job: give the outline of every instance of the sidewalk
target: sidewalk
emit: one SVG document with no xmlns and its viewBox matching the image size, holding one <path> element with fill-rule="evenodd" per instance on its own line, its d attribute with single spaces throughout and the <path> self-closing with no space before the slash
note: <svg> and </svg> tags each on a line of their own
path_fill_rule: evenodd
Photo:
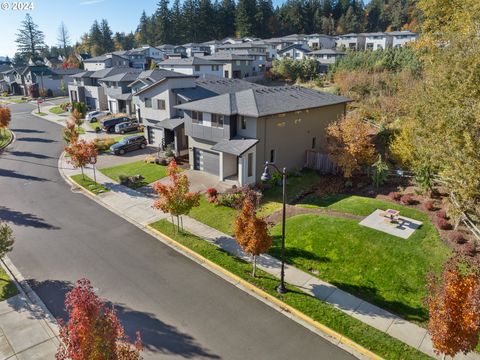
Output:
<svg viewBox="0 0 480 360">
<path fill-rule="evenodd" d="M 285 265 L 285 278 L 286 282 L 297 287 L 306 293 L 332 305 L 351 316 L 419 350 L 432 357 L 440 359 L 433 351 L 431 338 L 425 329 L 348 293 L 338 288 L 292 266 Z M 167 215 L 152 209 L 153 198 L 139 192 L 120 185 L 97 171 L 97 182 L 108 188 L 109 192 L 98 195 L 96 199 L 116 213 L 144 226 L 163 218 L 170 219 Z M 183 223 L 184 229 L 218 246 L 229 253 L 250 262 L 251 258 L 241 250 L 234 238 L 195 220 L 187 216 L 183 216 Z M 257 258 L 257 266 L 275 277 L 280 278 L 280 260 L 265 254 Z M 59 169 L 67 176 L 77 174 L 81 171 L 73 169 L 66 163 L 62 156 L 59 160 Z M 480 359 L 480 354 L 474 353 L 456 355 L 455 359 Z M 86 168 L 84 173 L 93 179 L 93 172 L 92 168 Z"/>
</svg>

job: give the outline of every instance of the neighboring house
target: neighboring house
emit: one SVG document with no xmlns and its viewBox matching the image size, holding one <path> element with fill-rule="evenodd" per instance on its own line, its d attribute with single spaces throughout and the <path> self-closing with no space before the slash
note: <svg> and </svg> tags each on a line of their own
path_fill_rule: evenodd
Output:
<svg viewBox="0 0 480 360">
<path fill-rule="evenodd" d="M 57 57 L 49 57 L 51 58 L 44 57 L 43 62 L 46 66 L 52 68 L 56 68 L 61 67 L 63 61 L 61 57 L 61 56 Z"/>
<path fill-rule="evenodd" d="M 16 70 L 12 65 L 8 64 L 0 64 L 0 92 L 6 92 L 9 94 L 17 95 L 21 94 L 21 90 L 16 80 Z"/>
<path fill-rule="evenodd" d="M 162 61 L 167 55 L 160 49 L 148 45 L 144 45 L 141 47 L 136 49 L 116 51 L 112 53 L 112 54 L 126 58 L 129 60 L 129 67 L 143 70 L 147 69 L 150 65 L 152 61 Z"/>
<path fill-rule="evenodd" d="M 346 55 L 346 53 L 345 52 L 334 49 L 319 49 L 321 50 L 316 50 L 309 53 L 308 56 L 313 58 L 317 60 L 320 64 L 333 64 L 340 58 Z"/>
<path fill-rule="evenodd" d="M 359 34 L 352 33 L 348 33 L 350 34 L 341 35 L 337 37 L 336 43 L 336 47 L 340 49 L 347 50 L 360 50 L 364 49 L 365 38 Z"/>
<path fill-rule="evenodd" d="M 221 41 L 217 40 L 210 40 L 212 41 L 203 42 L 202 45 L 207 46 L 210 48 L 209 54 L 213 54 L 217 52 L 218 47 L 223 44 Z"/>
<path fill-rule="evenodd" d="M 175 53 L 175 46 L 170 44 L 166 44 L 156 47 L 160 50 L 167 56 L 171 55 Z"/>
<path fill-rule="evenodd" d="M 335 48 L 335 38 L 332 36 L 321 34 L 309 34 L 311 35 L 306 35 L 305 38 L 307 41 L 307 46 L 313 50 L 327 49 L 331 49 Z"/>
<path fill-rule="evenodd" d="M 186 43 L 188 44 L 183 44 L 182 46 L 185 50 L 185 52 L 187 57 L 191 57 L 199 55 L 206 55 L 210 54 L 210 46 L 196 43 Z"/>
<path fill-rule="evenodd" d="M 364 38 L 363 45 L 362 49 L 367 50 L 377 50 L 386 49 L 392 47 L 392 37 L 388 33 L 380 32 L 376 32 L 374 33 L 364 33 L 358 35 Z"/>
<path fill-rule="evenodd" d="M 242 79 L 251 76 L 255 73 L 254 68 L 254 58 L 249 56 L 242 55 L 238 55 L 228 52 L 221 52 L 211 55 L 205 56 L 202 58 L 213 61 L 223 65 L 223 77 L 228 78 Z"/>
<path fill-rule="evenodd" d="M 90 54 L 84 53 L 76 53 L 75 55 L 79 62 L 84 62 L 86 60 L 91 58 Z"/>
<path fill-rule="evenodd" d="M 170 57 L 172 55 L 176 55 L 182 57 L 186 57 L 187 55 L 187 50 L 183 45 L 179 45 L 174 47 L 174 53 L 168 56 Z"/>
<path fill-rule="evenodd" d="M 132 103 L 132 93 L 129 84 L 136 80 L 141 72 L 139 69 L 127 69 L 129 70 L 117 74 L 111 75 L 101 78 L 98 82 L 104 89 L 105 94 L 107 97 L 108 110 L 112 113 L 120 113 L 135 114 L 135 109 Z"/>
<path fill-rule="evenodd" d="M 281 50 L 278 51 L 278 57 L 281 58 L 290 58 L 294 60 L 301 60 L 305 58 L 311 51 L 311 49 L 307 46 L 303 44 L 293 44 L 291 45 L 286 47 Z"/>
<path fill-rule="evenodd" d="M 236 38 L 228 37 L 221 40 L 222 44 L 238 44 L 247 42 L 251 42 L 261 40 L 260 38 L 252 37 L 247 37 L 249 36 L 241 38 Z"/>
<path fill-rule="evenodd" d="M 42 91 L 49 92 L 49 89 L 53 96 L 65 95 L 67 90 L 67 84 L 72 81 L 72 76 L 82 71 L 78 69 L 53 69 L 43 65 L 41 66 L 28 66 L 23 69 L 20 74 L 21 78 L 21 83 L 20 87 L 23 95 L 34 96 L 38 96 Z M 33 92 L 28 89 L 35 89 Z"/>
<path fill-rule="evenodd" d="M 181 73 L 188 75 L 195 75 L 199 76 L 210 75 L 221 77 L 223 76 L 223 64 L 219 64 L 218 62 L 208 60 L 204 58 L 193 56 L 195 57 L 183 58 L 173 58 L 167 59 L 159 63 L 158 64 L 159 69 L 164 69 Z"/>
<path fill-rule="evenodd" d="M 107 68 L 118 67 L 127 68 L 130 66 L 128 58 L 121 56 L 113 54 L 106 54 L 92 58 L 86 59 L 83 61 L 84 65 L 84 69 L 88 71 L 93 71 L 102 70 Z"/>
<path fill-rule="evenodd" d="M 405 46 L 405 44 L 411 41 L 415 41 L 418 37 L 418 35 L 417 34 L 410 31 L 393 31 L 388 33 L 392 38 L 392 46 L 395 47 L 401 47 Z"/>
<path fill-rule="evenodd" d="M 300 87 L 274 87 L 254 86 L 241 90 L 231 86 L 227 93 L 187 102 L 174 107 L 184 111 L 185 133 L 188 137 L 189 159 L 192 168 L 219 176 L 220 180 L 234 180 L 241 186 L 259 182 L 266 160 L 290 171 L 304 167 L 306 149 L 326 153 L 326 129 L 329 124 L 344 115 L 346 110 L 347 98 Z M 182 91 L 176 91 L 181 95 Z"/>
<path fill-rule="evenodd" d="M 302 44 L 306 46 L 308 46 L 308 41 L 305 34 L 292 34 L 280 38 L 283 42 L 284 43 L 283 47 L 288 46 L 292 44 Z"/>
</svg>

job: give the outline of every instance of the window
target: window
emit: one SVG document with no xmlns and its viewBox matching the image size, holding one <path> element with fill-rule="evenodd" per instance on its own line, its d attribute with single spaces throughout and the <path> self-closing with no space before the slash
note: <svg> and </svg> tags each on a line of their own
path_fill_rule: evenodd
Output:
<svg viewBox="0 0 480 360">
<path fill-rule="evenodd" d="M 200 65 L 195 65 L 194 69 L 195 67 L 195 71 L 200 71 Z"/>
<path fill-rule="evenodd" d="M 247 123 L 246 125 L 246 120 L 244 116 L 241 116 L 240 119 L 241 125 L 241 129 L 246 129 Z"/>
<path fill-rule="evenodd" d="M 212 114 L 211 119 L 211 126 L 214 127 L 219 128 L 223 128 L 224 120 L 224 119 L 223 115 L 216 114 Z"/>
<path fill-rule="evenodd" d="M 313 137 L 312 140 L 312 149 L 315 149 L 316 147 L 316 137 Z"/>
<path fill-rule="evenodd" d="M 203 124 L 203 113 L 201 112 L 196 111 L 192 111 L 191 114 L 192 119 L 192 123 L 199 124 Z"/>
<path fill-rule="evenodd" d="M 150 98 L 145 98 L 145 107 L 147 108 L 151 108 L 152 106 L 152 102 Z"/>
<path fill-rule="evenodd" d="M 211 68 L 212 71 L 219 71 L 219 65 L 212 65 Z"/>
<path fill-rule="evenodd" d="M 248 168 L 247 172 L 247 176 L 250 177 L 253 175 L 253 153 L 249 153 L 248 155 L 247 164 L 247 168 Z"/>
<path fill-rule="evenodd" d="M 239 66 L 241 65 L 241 61 L 240 60 L 236 60 L 236 65 Z"/>
<path fill-rule="evenodd" d="M 271 149 L 270 152 L 270 163 L 275 163 L 276 153 L 274 149 Z"/>
<path fill-rule="evenodd" d="M 166 105 L 165 104 L 165 100 L 161 99 L 157 99 L 157 108 L 161 110 L 165 110 Z"/>
</svg>

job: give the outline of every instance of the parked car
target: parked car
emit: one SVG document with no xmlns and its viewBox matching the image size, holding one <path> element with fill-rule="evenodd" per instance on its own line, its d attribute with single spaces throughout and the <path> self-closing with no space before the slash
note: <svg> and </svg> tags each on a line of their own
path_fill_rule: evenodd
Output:
<svg viewBox="0 0 480 360">
<path fill-rule="evenodd" d="M 115 132 L 118 133 L 124 134 L 125 133 L 134 131 L 138 131 L 140 126 L 139 122 L 135 121 L 129 121 L 131 122 L 126 122 L 117 124 L 115 127 Z"/>
<path fill-rule="evenodd" d="M 137 136 L 130 136 L 126 137 L 117 143 L 110 147 L 110 151 L 116 155 L 122 155 L 127 152 L 140 149 L 144 149 L 147 145 L 147 139 L 142 135 Z"/>
<path fill-rule="evenodd" d="M 116 117 L 102 121 L 102 127 L 105 131 L 110 133 L 115 132 L 115 126 L 118 124 L 126 122 L 131 122 L 131 121 L 128 117 L 124 116 L 120 116 L 122 117 Z"/>
<path fill-rule="evenodd" d="M 91 123 L 94 122 L 98 121 L 102 118 L 108 115 L 110 115 L 112 114 L 108 111 L 91 111 L 86 114 L 86 120 Z"/>
</svg>

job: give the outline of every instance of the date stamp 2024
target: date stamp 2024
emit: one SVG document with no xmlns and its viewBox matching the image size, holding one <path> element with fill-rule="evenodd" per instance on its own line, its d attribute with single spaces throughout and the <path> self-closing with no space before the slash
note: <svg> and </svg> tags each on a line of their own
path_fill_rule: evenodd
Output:
<svg viewBox="0 0 480 360">
<path fill-rule="evenodd" d="M 10 10 L 13 11 L 29 11 L 34 10 L 34 3 L 32 2 L 1 2 L 0 5 L 0 9 L 4 11 Z"/>
</svg>

